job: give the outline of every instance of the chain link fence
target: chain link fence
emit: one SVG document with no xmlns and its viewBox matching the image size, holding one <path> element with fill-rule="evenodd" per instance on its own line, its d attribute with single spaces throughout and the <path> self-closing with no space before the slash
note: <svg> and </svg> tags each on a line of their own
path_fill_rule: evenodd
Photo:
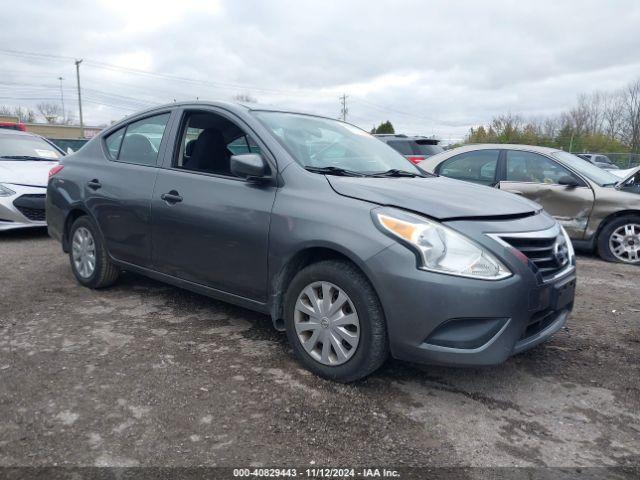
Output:
<svg viewBox="0 0 640 480">
<path fill-rule="evenodd" d="M 588 152 L 591 154 L 602 155 L 606 156 L 616 165 L 621 169 L 626 169 L 634 167 L 640 165 L 640 153 L 612 153 Z M 572 152 L 576 155 L 583 152 Z"/>
</svg>

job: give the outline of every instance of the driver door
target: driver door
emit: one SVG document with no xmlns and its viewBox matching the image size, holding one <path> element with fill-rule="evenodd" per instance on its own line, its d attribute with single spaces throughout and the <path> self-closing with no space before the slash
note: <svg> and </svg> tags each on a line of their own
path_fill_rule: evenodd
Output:
<svg viewBox="0 0 640 480">
<path fill-rule="evenodd" d="M 594 201 L 594 193 L 586 182 L 552 159 L 537 153 L 515 150 L 506 150 L 504 172 L 498 186 L 502 190 L 520 195 L 538 203 L 564 226 L 571 238 L 583 239 Z M 576 179 L 578 186 L 573 187 L 559 184 L 559 179 L 565 176 L 569 176 Z"/>
</svg>

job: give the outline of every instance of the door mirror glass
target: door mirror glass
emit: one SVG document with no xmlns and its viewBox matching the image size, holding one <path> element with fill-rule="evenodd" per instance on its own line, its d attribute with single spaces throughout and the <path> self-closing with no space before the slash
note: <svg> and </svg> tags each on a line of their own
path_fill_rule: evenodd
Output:
<svg viewBox="0 0 640 480">
<path fill-rule="evenodd" d="M 564 175 L 558 179 L 558 183 L 559 185 L 563 185 L 569 187 L 576 187 L 580 184 L 579 183 L 575 177 L 567 175 Z"/>
<path fill-rule="evenodd" d="M 230 161 L 230 166 L 232 174 L 238 177 L 244 178 L 248 180 L 262 178 L 267 175 L 268 170 L 266 162 L 260 154 L 255 154 L 250 153 L 246 154 L 232 155 Z"/>
</svg>

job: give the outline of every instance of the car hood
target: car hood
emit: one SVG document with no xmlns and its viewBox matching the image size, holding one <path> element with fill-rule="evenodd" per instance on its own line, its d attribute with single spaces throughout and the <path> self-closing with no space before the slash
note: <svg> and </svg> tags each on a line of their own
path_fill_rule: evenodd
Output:
<svg viewBox="0 0 640 480">
<path fill-rule="evenodd" d="M 47 187 L 48 173 L 51 168 L 59 163 L 56 161 L 14 161 L 0 160 L 0 183 L 5 183 L 30 186 L 36 186 Z"/>
<path fill-rule="evenodd" d="M 352 177 L 326 176 L 335 192 L 341 195 L 383 205 L 393 206 L 425 214 L 430 217 L 442 220 L 463 218 L 525 215 L 534 213 L 542 209 L 539 205 L 522 197 L 493 188 L 450 179 L 444 177 L 388 178 Z"/>
<path fill-rule="evenodd" d="M 620 183 L 624 183 L 628 180 L 640 170 L 640 166 L 636 167 L 634 167 L 629 169 L 613 171 L 610 171 L 612 174 L 620 178 L 622 178 L 621 179 Z"/>
</svg>

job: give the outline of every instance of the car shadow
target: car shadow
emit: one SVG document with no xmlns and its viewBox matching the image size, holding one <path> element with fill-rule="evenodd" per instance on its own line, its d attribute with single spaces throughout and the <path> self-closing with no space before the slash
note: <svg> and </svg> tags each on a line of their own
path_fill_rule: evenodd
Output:
<svg viewBox="0 0 640 480">
<path fill-rule="evenodd" d="M 0 241 L 21 241 L 33 239 L 49 238 L 48 234 L 47 227 L 30 227 L 27 228 L 11 230 L 0 232 Z"/>
</svg>

